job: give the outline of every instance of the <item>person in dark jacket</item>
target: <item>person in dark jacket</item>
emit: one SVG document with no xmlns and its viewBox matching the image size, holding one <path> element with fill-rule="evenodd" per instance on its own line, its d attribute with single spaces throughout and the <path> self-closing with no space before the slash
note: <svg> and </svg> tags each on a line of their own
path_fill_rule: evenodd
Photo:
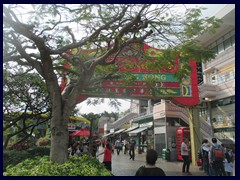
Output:
<svg viewBox="0 0 240 180">
<path fill-rule="evenodd" d="M 141 166 L 137 171 L 135 175 L 136 176 L 166 176 L 165 172 L 160 168 L 155 166 L 158 156 L 157 152 L 153 149 L 151 149 L 147 151 L 146 158 L 146 164 L 145 166 Z"/>
<path fill-rule="evenodd" d="M 129 152 L 130 158 L 128 158 L 134 160 L 135 156 L 135 149 L 136 141 L 132 138 L 131 137 L 129 145 L 130 147 Z"/>
</svg>

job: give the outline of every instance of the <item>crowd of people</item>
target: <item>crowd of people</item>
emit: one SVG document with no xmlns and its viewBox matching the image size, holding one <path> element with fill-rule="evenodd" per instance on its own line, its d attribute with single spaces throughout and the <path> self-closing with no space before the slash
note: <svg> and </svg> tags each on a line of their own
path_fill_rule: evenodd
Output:
<svg viewBox="0 0 240 180">
<path fill-rule="evenodd" d="M 212 145 L 209 143 L 207 139 L 204 139 L 198 153 L 198 158 L 201 160 L 202 164 L 201 170 L 204 170 L 205 173 L 210 176 L 232 176 L 233 169 L 234 153 L 231 148 L 227 147 L 225 148 L 223 144 L 218 144 L 216 138 L 212 138 Z M 182 141 L 181 148 L 181 154 L 183 159 L 182 174 L 185 175 L 193 175 L 189 172 L 190 166 L 190 160 L 191 150 L 190 141 L 186 138 L 183 143 Z"/>
<path fill-rule="evenodd" d="M 99 144 L 101 144 L 97 142 L 99 141 L 94 140 L 91 145 L 92 146 L 91 149 L 92 147 L 92 152 L 90 152 L 90 146 L 89 148 L 90 144 L 89 141 L 85 139 L 82 139 L 78 141 L 73 141 L 69 144 L 68 149 L 68 156 L 82 156 L 83 154 L 87 154 L 92 153 L 90 154 L 94 157 L 96 157 L 96 152 L 97 152 L 99 148 Z"/>
<path fill-rule="evenodd" d="M 101 141 L 102 145 L 104 148 L 103 152 L 100 153 L 96 156 L 99 157 L 100 155 L 104 155 L 103 160 L 103 162 L 102 162 L 106 168 L 107 169 L 111 171 L 112 171 L 112 154 L 114 153 L 114 149 L 118 150 L 117 151 L 117 155 L 119 155 L 121 150 L 122 150 L 122 146 L 124 146 L 124 154 L 126 154 L 128 150 L 129 152 L 130 160 L 134 160 L 135 156 L 135 149 L 136 141 L 132 138 L 131 137 L 129 143 L 126 138 L 122 141 L 121 142 L 120 138 L 117 138 L 113 146 L 113 143 L 111 143 L 110 139 L 105 140 L 105 139 Z M 155 166 L 158 156 L 157 152 L 153 149 L 151 149 L 147 151 L 146 158 L 146 165 L 139 168 L 136 173 L 135 176 L 166 176 L 165 172 L 160 168 Z"/>
<path fill-rule="evenodd" d="M 233 162 L 235 158 L 235 155 L 231 148 L 218 144 L 216 138 L 212 138 L 212 146 L 206 138 L 202 142 L 201 148 L 199 150 L 198 156 L 202 163 L 201 169 L 209 176 L 232 176 L 233 168 Z M 114 151 L 115 149 L 118 156 L 124 148 L 123 154 L 129 154 L 129 159 L 134 161 L 135 157 L 135 150 L 136 142 L 132 137 L 128 142 L 128 139 L 124 139 L 118 138 L 114 141 L 104 137 L 101 141 L 93 140 L 92 146 L 92 150 L 91 152 L 92 156 L 97 158 L 103 154 L 103 163 L 106 168 L 110 171 L 112 171 L 112 156 L 115 152 Z M 165 172 L 160 168 L 155 165 L 158 157 L 158 153 L 153 149 L 149 149 L 146 154 L 146 165 L 140 167 L 136 172 L 135 176 L 166 176 Z M 182 171 L 182 175 L 192 175 L 190 171 L 191 154 L 191 150 L 190 141 L 186 138 L 181 145 L 181 155 L 183 159 Z M 68 149 L 69 156 L 82 156 L 84 153 L 89 154 L 90 152 L 89 144 L 88 140 L 81 140 L 83 141 L 78 141 L 71 144 Z M 99 153 L 99 147 L 101 144 L 103 151 Z"/>
<path fill-rule="evenodd" d="M 119 155 L 124 145 L 124 154 L 126 154 L 128 150 L 129 151 L 130 159 L 134 160 L 135 156 L 135 148 L 136 142 L 132 137 L 128 143 L 127 139 L 121 140 L 121 138 L 117 138 L 115 142 L 111 142 L 111 140 L 109 139 L 102 139 L 101 142 L 103 148 L 104 148 L 103 152 L 100 153 L 96 156 L 99 157 L 100 155 L 104 155 L 103 159 L 103 163 L 108 170 L 109 168 L 110 172 L 112 168 L 111 166 L 112 162 L 112 154 L 114 153 L 114 149 L 116 149 L 117 155 Z"/>
<path fill-rule="evenodd" d="M 233 170 L 233 163 L 235 159 L 235 154 L 232 148 L 228 147 L 226 147 L 222 144 L 218 143 L 216 138 L 212 138 L 212 144 L 211 146 L 207 139 L 203 139 L 201 147 L 198 153 L 199 158 L 202 162 L 202 168 L 201 168 L 207 175 L 212 176 L 232 176 Z"/>
</svg>

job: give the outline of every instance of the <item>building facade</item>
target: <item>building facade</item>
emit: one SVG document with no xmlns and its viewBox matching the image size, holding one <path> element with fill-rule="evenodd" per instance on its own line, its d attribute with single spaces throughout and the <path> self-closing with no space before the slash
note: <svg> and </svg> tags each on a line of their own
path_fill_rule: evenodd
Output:
<svg viewBox="0 0 240 180">
<path fill-rule="evenodd" d="M 222 25 L 217 29 L 216 33 L 212 34 L 205 34 L 197 39 L 204 45 L 215 51 L 216 57 L 210 61 L 202 64 L 203 82 L 199 85 L 200 97 L 202 101 L 202 107 L 203 107 L 200 111 L 200 116 L 210 123 L 213 127 L 214 135 L 224 143 L 235 142 L 235 5 L 231 4 L 226 6 L 215 15 L 215 16 L 223 21 Z"/>
<path fill-rule="evenodd" d="M 217 18 L 222 19 L 223 22 L 214 34 L 205 34 L 197 39 L 205 46 L 214 50 L 216 54 L 216 58 L 206 63 L 200 65 L 199 90 L 201 102 L 198 107 L 199 111 L 200 132 L 201 136 L 198 140 L 200 142 L 204 138 L 210 139 L 214 136 L 218 138 L 222 143 L 229 144 L 235 144 L 235 5 L 227 5 L 215 15 Z M 163 150 L 170 149 L 172 155 L 171 160 L 177 160 L 176 139 L 176 132 L 179 127 L 185 127 L 189 126 L 189 113 L 188 109 L 176 105 L 170 102 L 172 101 L 156 100 L 132 100 L 131 108 L 131 112 L 139 115 L 136 117 L 131 116 L 131 126 L 137 128 L 127 130 L 128 134 L 136 138 L 138 147 L 148 147 L 156 149 L 161 157 Z"/>
</svg>

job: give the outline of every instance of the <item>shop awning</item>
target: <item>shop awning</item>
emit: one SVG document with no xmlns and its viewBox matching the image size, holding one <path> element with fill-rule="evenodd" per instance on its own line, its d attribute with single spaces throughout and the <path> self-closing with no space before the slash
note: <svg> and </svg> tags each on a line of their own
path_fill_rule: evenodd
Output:
<svg viewBox="0 0 240 180">
<path fill-rule="evenodd" d="M 131 134 L 136 134 L 141 132 L 147 129 L 147 127 L 141 127 L 139 128 L 134 130 L 128 133 Z"/>
<path fill-rule="evenodd" d="M 139 128 L 137 127 L 130 127 L 132 128 L 128 128 L 128 129 L 124 131 L 124 133 L 127 132 L 129 132 L 133 130 Z"/>
<path fill-rule="evenodd" d="M 113 134 L 118 134 L 126 130 L 127 129 L 121 129 L 117 131 Z"/>
<path fill-rule="evenodd" d="M 106 134 L 102 137 L 106 137 L 115 133 L 112 132 L 110 133 Z"/>
</svg>

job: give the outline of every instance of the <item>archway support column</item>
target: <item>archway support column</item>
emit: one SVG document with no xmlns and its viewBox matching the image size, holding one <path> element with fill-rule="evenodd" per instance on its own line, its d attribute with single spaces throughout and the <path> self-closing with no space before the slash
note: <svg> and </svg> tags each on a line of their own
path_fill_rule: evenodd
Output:
<svg viewBox="0 0 240 180">
<path fill-rule="evenodd" d="M 199 111 L 198 107 L 189 107 L 189 124 L 190 130 L 191 146 L 192 164 L 195 164 L 193 165 L 197 166 L 198 157 L 197 155 L 199 147 L 200 149 L 201 144 L 201 140 L 200 125 L 199 115 Z"/>
</svg>

